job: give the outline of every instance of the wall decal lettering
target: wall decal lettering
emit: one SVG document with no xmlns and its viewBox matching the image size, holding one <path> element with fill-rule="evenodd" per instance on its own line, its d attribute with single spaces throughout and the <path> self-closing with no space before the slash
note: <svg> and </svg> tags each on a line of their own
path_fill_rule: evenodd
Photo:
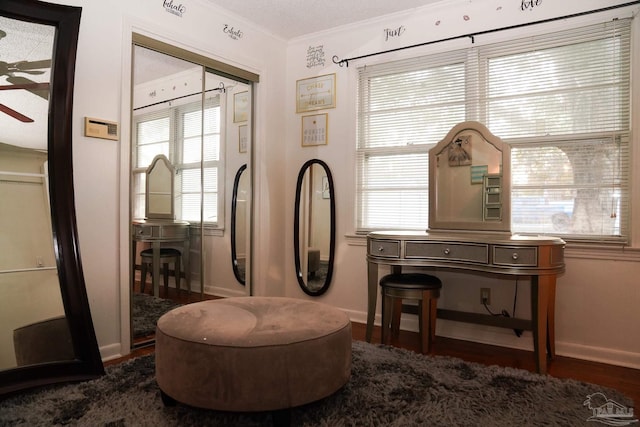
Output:
<svg viewBox="0 0 640 427">
<path fill-rule="evenodd" d="M 309 46 L 307 52 L 307 68 L 311 68 L 317 66 L 325 66 L 325 58 L 324 54 L 323 45 L 318 46 Z"/>
<path fill-rule="evenodd" d="M 529 10 L 533 10 L 534 7 L 539 6 L 541 5 L 542 1 L 543 0 L 521 0 L 521 9 L 522 11 Z"/>
<path fill-rule="evenodd" d="M 406 30 L 406 28 L 402 25 L 398 27 L 393 29 L 386 28 L 383 31 L 385 35 L 385 41 L 388 41 L 390 37 L 391 38 L 400 37 Z"/>
<path fill-rule="evenodd" d="M 163 7 L 164 7 L 166 11 L 179 17 L 182 17 L 185 12 L 186 12 L 186 8 L 182 3 L 175 5 L 172 0 L 163 0 Z"/>
<path fill-rule="evenodd" d="M 243 35 L 242 31 L 231 26 L 231 28 L 228 24 L 224 24 L 223 32 L 229 36 L 231 38 L 235 40 L 239 40 Z"/>
</svg>

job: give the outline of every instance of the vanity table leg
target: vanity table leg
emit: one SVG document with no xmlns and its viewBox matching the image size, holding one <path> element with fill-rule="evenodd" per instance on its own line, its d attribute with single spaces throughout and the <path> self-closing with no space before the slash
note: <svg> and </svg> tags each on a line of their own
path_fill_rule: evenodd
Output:
<svg viewBox="0 0 640 427">
<path fill-rule="evenodd" d="M 135 282 L 135 276 L 136 258 L 137 242 L 134 238 L 132 241 L 131 249 L 132 251 L 131 255 L 130 274 L 131 290 L 132 294 L 134 292 Z"/>
<path fill-rule="evenodd" d="M 534 352 L 536 360 L 536 369 L 539 374 L 547 374 L 547 345 L 549 297 L 550 289 L 548 280 L 548 276 L 539 277 L 534 275 L 531 279 L 532 324 L 534 343 Z"/>
<path fill-rule="evenodd" d="M 368 262 L 368 295 L 367 318 L 366 333 L 365 338 L 367 342 L 371 342 L 372 335 L 377 301 L 378 269 L 378 264 L 373 262 Z"/>
<path fill-rule="evenodd" d="M 153 288 L 154 296 L 159 297 L 159 287 L 160 265 L 160 241 L 153 241 L 152 246 L 153 259 L 152 260 L 152 284 Z"/>
<path fill-rule="evenodd" d="M 555 305 L 556 283 L 556 275 L 551 275 L 549 276 L 545 276 L 539 279 L 543 283 L 542 286 L 546 286 L 548 289 L 548 297 L 547 320 L 547 345 L 548 357 L 552 359 L 555 358 Z"/>
<path fill-rule="evenodd" d="M 186 284 L 188 295 L 190 295 L 191 291 L 191 279 L 190 256 L 190 239 L 184 240 L 182 259 L 183 257 L 184 271 Z"/>
</svg>

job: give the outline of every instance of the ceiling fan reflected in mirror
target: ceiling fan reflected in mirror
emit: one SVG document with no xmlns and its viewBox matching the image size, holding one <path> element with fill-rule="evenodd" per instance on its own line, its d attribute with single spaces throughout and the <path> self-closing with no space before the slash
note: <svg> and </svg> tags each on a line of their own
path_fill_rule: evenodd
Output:
<svg viewBox="0 0 640 427">
<path fill-rule="evenodd" d="M 50 59 L 31 61 L 26 60 L 8 63 L 2 60 L 2 51 L 0 48 L 0 81 L 3 77 L 5 82 L 10 85 L 0 84 L 0 90 L 24 90 L 45 100 L 49 101 L 49 82 L 35 82 L 24 75 L 29 75 L 33 76 L 46 74 L 43 69 L 51 68 L 52 60 Z M 0 102 L 0 111 L 22 122 L 27 123 L 33 122 L 33 119 Z M 7 36 L 6 32 L 0 29 L 0 41 Z"/>
</svg>

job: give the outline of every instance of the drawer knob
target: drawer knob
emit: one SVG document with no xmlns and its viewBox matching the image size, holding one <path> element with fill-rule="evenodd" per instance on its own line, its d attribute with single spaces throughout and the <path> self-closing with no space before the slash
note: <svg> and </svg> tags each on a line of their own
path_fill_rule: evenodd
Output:
<svg viewBox="0 0 640 427">
<path fill-rule="evenodd" d="M 384 248 L 385 247 L 382 246 L 378 247 L 378 252 L 384 252 Z"/>
<path fill-rule="evenodd" d="M 139 231 L 138 229 L 138 234 L 142 235 L 144 232 L 144 231 L 140 229 Z"/>
<path fill-rule="evenodd" d="M 515 260 L 517 260 L 519 257 L 518 253 L 516 252 L 515 251 L 512 255 L 512 259 Z"/>
<path fill-rule="evenodd" d="M 445 255 L 449 255 L 450 254 L 450 250 L 449 248 L 445 248 L 443 252 L 444 252 Z"/>
</svg>

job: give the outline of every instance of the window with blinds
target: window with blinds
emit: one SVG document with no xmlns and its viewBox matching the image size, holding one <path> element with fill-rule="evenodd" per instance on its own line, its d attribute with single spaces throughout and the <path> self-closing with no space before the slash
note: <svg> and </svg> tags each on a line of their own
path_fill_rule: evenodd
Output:
<svg viewBox="0 0 640 427">
<path fill-rule="evenodd" d="M 156 155 L 163 154 L 167 156 L 176 169 L 174 187 L 177 219 L 199 223 L 201 216 L 201 200 L 203 200 L 203 216 L 205 224 L 215 225 L 222 221 L 219 207 L 224 205 L 219 199 L 222 195 L 219 189 L 219 177 L 224 175 L 223 169 L 221 139 L 221 113 L 219 96 L 207 100 L 203 108 L 200 102 L 165 109 L 161 111 L 134 116 L 135 138 L 135 154 L 133 175 L 134 195 L 133 205 L 134 217 L 138 219 L 144 218 L 145 194 L 145 171 Z"/>
<path fill-rule="evenodd" d="M 629 201 L 630 83 L 630 21 L 621 19 L 597 25 L 390 63 L 359 68 L 357 158 L 357 231 L 385 228 L 425 230 L 428 226 L 428 151 L 457 123 L 467 120 L 478 120 L 512 146 L 512 231 L 520 233 L 553 234 L 577 239 L 606 240 L 625 240 L 628 234 Z"/>
</svg>

